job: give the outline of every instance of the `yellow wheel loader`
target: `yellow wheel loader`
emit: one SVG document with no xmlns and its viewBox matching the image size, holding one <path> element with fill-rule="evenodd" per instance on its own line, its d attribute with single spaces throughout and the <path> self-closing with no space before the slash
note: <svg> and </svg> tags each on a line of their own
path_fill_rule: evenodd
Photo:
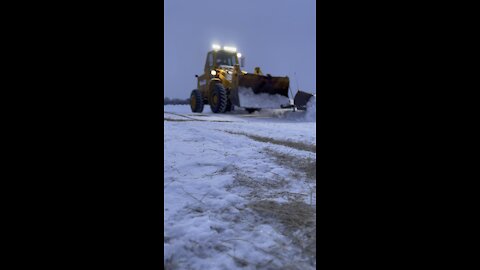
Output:
<svg viewBox="0 0 480 270">
<path fill-rule="evenodd" d="M 203 75 L 195 75 L 197 78 L 197 88 L 192 91 L 190 98 L 190 104 L 192 112 L 201 113 L 205 104 L 210 105 L 212 113 L 224 113 L 233 110 L 235 106 L 244 108 L 250 113 L 254 111 L 263 109 L 288 108 L 295 107 L 302 108 L 302 104 L 296 104 L 297 102 L 306 104 L 308 100 L 312 95 L 308 93 L 299 91 L 294 100 L 294 104 L 291 104 L 288 93 L 289 87 L 289 77 L 274 77 L 269 74 L 264 75 L 258 66 L 253 73 L 249 73 L 240 69 L 243 64 L 244 60 L 235 48 L 224 47 L 224 50 L 217 47 L 207 53 Z M 301 96 L 297 95 L 301 92 Z"/>
</svg>

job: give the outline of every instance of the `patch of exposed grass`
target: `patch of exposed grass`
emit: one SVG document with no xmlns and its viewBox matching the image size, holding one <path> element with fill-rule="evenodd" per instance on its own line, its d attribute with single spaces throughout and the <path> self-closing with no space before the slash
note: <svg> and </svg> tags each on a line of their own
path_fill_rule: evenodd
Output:
<svg viewBox="0 0 480 270">
<path fill-rule="evenodd" d="M 316 181 L 316 160 L 312 158 L 305 158 L 291 155 L 276 151 L 271 149 L 267 148 L 265 150 L 268 155 L 272 156 L 275 160 L 275 162 L 281 166 L 289 168 L 296 173 L 304 173 L 309 180 Z"/>
<path fill-rule="evenodd" d="M 266 137 L 246 133 L 242 132 L 224 131 L 225 132 L 236 135 L 242 135 L 259 142 L 270 143 L 278 145 L 280 145 L 292 148 L 299 150 L 312 152 L 316 154 L 316 145 L 309 144 L 287 140 L 282 140 Z"/>
<path fill-rule="evenodd" d="M 236 186 L 247 187 L 253 189 L 265 189 L 269 190 L 273 189 L 277 189 L 285 187 L 288 183 L 285 179 L 279 177 L 271 178 L 272 179 L 266 178 L 253 178 L 245 174 L 241 173 L 237 173 L 234 177 L 234 181 L 232 185 L 232 186 Z"/>
<path fill-rule="evenodd" d="M 269 178 L 261 177 L 263 178 L 252 177 L 244 173 L 240 172 L 236 172 L 233 178 L 233 182 L 225 187 L 229 191 L 236 188 L 247 188 L 249 193 L 245 196 L 251 200 L 256 200 L 268 198 L 276 198 L 281 197 L 285 198 L 289 200 L 292 198 L 298 198 L 291 194 L 286 194 L 284 190 L 288 186 L 288 182 L 285 178 L 278 176 L 274 176 Z"/>
<path fill-rule="evenodd" d="M 273 217 L 285 226 L 288 230 L 292 231 L 301 228 L 305 227 L 309 227 L 315 224 L 315 208 L 303 202 L 297 201 L 290 202 L 284 203 L 280 203 L 275 201 L 267 200 L 260 200 L 262 201 L 251 202 L 248 206 L 257 212 L 262 213 L 262 216 L 267 217 Z"/>
<path fill-rule="evenodd" d="M 295 201 L 291 202 L 283 203 L 267 200 L 263 200 L 259 201 L 253 202 L 247 206 L 265 218 L 272 218 L 280 223 L 282 227 L 283 234 L 290 238 L 294 244 L 301 248 L 303 254 L 310 258 L 311 264 L 316 264 L 316 208 L 302 202 Z"/>
</svg>

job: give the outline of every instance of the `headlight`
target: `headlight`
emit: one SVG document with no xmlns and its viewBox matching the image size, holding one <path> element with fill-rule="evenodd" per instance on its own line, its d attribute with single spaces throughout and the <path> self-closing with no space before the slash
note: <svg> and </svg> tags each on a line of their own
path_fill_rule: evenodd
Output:
<svg viewBox="0 0 480 270">
<path fill-rule="evenodd" d="M 232 52 L 236 52 L 237 50 L 237 48 L 233 47 L 224 46 L 223 49 L 226 51 Z"/>
<path fill-rule="evenodd" d="M 211 75 L 216 76 L 217 72 L 214 70 L 212 70 L 211 73 Z"/>
</svg>

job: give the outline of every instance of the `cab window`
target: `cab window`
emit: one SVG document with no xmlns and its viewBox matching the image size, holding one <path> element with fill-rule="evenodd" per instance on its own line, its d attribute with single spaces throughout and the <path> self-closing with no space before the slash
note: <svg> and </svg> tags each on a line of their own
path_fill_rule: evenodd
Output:
<svg viewBox="0 0 480 270">
<path fill-rule="evenodd" d="M 211 68 L 213 65 L 213 54 L 210 52 L 209 54 L 208 52 L 206 64 L 206 68 Z"/>
<path fill-rule="evenodd" d="M 236 61 L 235 54 L 223 52 L 224 51 L 219 51 L 217 54 L 216 60 L 216 64 L 219 65 L 223 65 L 232 66 L 236 64 Z"/>
</svg>

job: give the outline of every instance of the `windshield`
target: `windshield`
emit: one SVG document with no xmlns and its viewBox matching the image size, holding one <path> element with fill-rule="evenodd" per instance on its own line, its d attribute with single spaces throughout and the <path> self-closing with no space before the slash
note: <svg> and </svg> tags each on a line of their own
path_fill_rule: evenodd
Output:
<svg viewBox="0 0 480 270">
<path fill-rule="evenodd" d="M 224 65 L 233 66 L 238 63 L 236 63 L 236 58 L 234 53 L 230 53 L 223 51 L 218 51 L 216 55 L 216 64 L 219 65 Z"/>
</svg>

